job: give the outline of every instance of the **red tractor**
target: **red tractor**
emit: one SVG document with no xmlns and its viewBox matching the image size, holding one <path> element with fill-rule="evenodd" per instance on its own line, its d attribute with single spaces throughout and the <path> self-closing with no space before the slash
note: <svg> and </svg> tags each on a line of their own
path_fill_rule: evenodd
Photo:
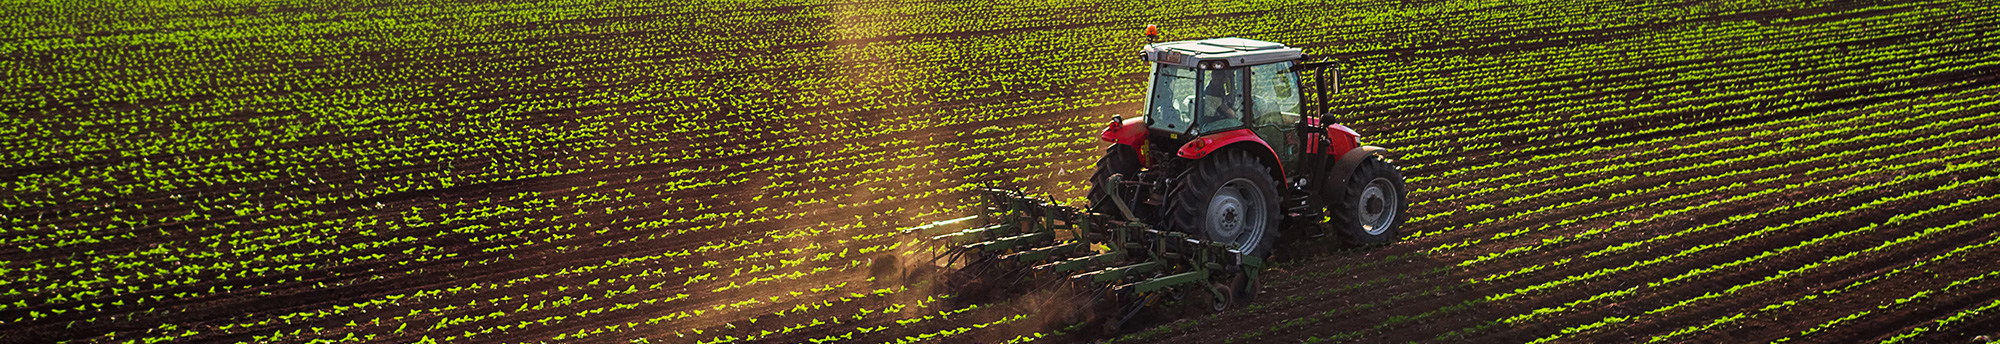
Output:
<svg viewBox="0 0 2000 344">
<path fill-rule="evenodd" d="M 1068 279 L 1094 286 L 1096 298 L 1120 306 L 1106 327 L 1115 328 L 1164 296 L 1205 289 L 1209 306 L 1219 310 L 1247 303 L 1256 295 L 1257 277 L 1275 246 L 1281 228 L 1303 228 L 1312 235 L 1337 234 L 1359 244 L 1393 241 L 1403 217 L 1405 186 L 1400 170 L 1384 157 L 1385 148 L 1362 146 L 1356 131 L 1336 123 L 1327 112 L 1329 83 L 1338 84 L 1339 71 L 1332 62 L 1314 62 L 1298 48 L 1238 37 L 1147 44 L 1138 56 L 1150 66 L 1150 81 L 1141 118 L 1114 118 L 1099 137 L 1112 144 L 1097 163 L 1087 209 L 1077 209 L 1015 191 L 990 189 L 986 213 L 909 229 L 932 234 L 932 239 L 947 244 L 941 254 L 962 271 L 1009 271 L 1001 276 L 972 276 L 973 280 L 1023 282 L 1016 271 L 1068 274 Z M 1301 74 L 1316 75 L 1318 110 L 1309 112 Z M 996 265 L 1030 269 L 990 269 Z"/>
<path fill-rule="evenodd" d="M 1100 137 L 1113 144 L 1098 162 L 1089 198 L 1094 211 L 1111 213 L 1112 196 L 1105 185 L 1114 174 L 1124 176 L 1118 199 L 1132 205 L 1133 216 L 1168 230 L 1189 233 L 1200 239 L 1236 243 L 1252 255 L 1268 256 L 1280 224 L 1311 224 L 1359 243 L 1379 243 L 1395 239 L 1404 207 L 1404 182 L 1399 169 L 1382 156 L 1387 149 L 1361 145 L 1356 131 L 1336 123 L 1327 112 L 1327 80 L 1339 77 L 1331 62 L 1308 62 L 1301 50 L 1276 43 L 1237 38 L 1151 43 L 1139 55 L 1152 66 L 1143 117 L 1113 120 Z M 1319 74 L 1318 112 L 1305 112 L 1300 73 L 1308 70 Z"/>
</svg>

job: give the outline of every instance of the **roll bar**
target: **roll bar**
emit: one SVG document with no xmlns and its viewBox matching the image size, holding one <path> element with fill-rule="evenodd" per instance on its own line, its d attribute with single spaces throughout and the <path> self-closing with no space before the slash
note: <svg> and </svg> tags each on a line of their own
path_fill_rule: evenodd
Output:
<svg viewBox="0 0 2000 344">
<path fill-rule="evenodd" d="M 1333 91 L 1338 92 L 1340 76 L 1345 72 L 1346 66 L 1345 61 L 1329 58 L 1324 60 L 1308 62 L 1303 62 L 1320 58 L 1317 56 L 1307 55 L 1299 60 L 1301 62 L 1291 66 L 1291 71 L 1298 72 L 1309 70 L 1314 70 L 1323 73 L 1330 69 L 1333 73 Z M 1316 109 L 1323 124 L 1336 122 L 1330 117 L 1328 110 L 1331 106 L 1328 94 L 1328 79 L 1325 75 L 1316 73 L 1315 76 L 1317 97 L 1321 106 Z"/>
</svg>

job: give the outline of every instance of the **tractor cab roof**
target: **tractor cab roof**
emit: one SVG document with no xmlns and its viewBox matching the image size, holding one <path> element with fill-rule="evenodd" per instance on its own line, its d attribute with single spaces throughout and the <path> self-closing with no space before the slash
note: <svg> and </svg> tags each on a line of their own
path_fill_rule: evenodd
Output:
<svg viewBox="0 0 2000 344">
<path fill-rule="evenodd" d="M 1149 44 L 1144 47 L 1141 54 L 1143 60 L 1164 64 L 1206 69 L 1220 69 L 1235 66 L 1245 66 L 1299 59 L 1303 57 L 1302 50 L 1295 48 L 1287 47 L 1279 43 L 1231 37 L 1214 39 L 1179 41 Z"/>
</svg>

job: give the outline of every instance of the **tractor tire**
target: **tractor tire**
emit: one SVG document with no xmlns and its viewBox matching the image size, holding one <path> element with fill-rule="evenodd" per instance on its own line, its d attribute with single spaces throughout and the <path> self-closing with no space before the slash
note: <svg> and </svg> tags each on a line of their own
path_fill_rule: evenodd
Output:
<svg viewBox="0 0 2000 344">
<path fill-rule="evenodd" d="M 1126 180 L 1135 179 L 1141 168 L 1141 162 L 1137 150 L 1128 145 L 1116 144 L 1106 149 L 1105 155 L 1096 162 L 1096 171 L 1090 178 L 1091 186 L 1087 195 L 1091 212 L 1107 214 L 1122 218 L 1123 215 L 1109 197 L 1108 192 L 1103 186 L 1112 174 L 1122 174 Z M 1138 204 L 1138 189 L 1126 186 L 1122 191 L 1120 197 L 1126 201 L 1129 207 L 1133 207 L 1134 215 L 1150 214 L 1141 210 L 1143 204 Z"/>
<path fill-rule="evenodd" d="M 1407 208 L 1404 178 L 1399 168 L 1377 157 L 1370 157 L 1361 163 L 1345 182 L 1337 185 L 1328 194 L 1332 198 L 1328 211 L 1332 229 L 1341 233 L 1351 243 L 1362 245 L 1386 243 L 1396 239 Z"/>
<path fill-rule="evenodd" d="M 1168 230 L 1185 232 L 1198 239 L 1238 243 L 1242 252 L 1260 258 L 1269 258 L 1281 218 L 1280 201 L 1275 181 L 1270 177 L 1269 168 L 1248 153 L 1240 150 L 1229 150 L 1213 154 L 1179 176 L 1167 196 L 1164 225 Z"/>
</svg>

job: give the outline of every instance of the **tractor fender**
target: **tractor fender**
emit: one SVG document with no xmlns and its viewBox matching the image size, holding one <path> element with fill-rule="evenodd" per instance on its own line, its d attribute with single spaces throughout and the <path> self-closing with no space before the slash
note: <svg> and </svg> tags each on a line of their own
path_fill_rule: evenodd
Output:
<svg viewBox="0 0 2000 344">
<path fill-rule="evenodd" d="M 1275 181 L 1283 181 L 1285 173 L 1284 167 L 1268 144 L 1248 129 L 1236 129 L 1207 135 L 1192 139 L 1182 145 L 1176 153 L 1179 157 L 1193 160 L 1197 160 L 1214 152 L 1233 147 L 1243 149 L 1252 153 L 1274 168 L 1270 172 Z"/>
<path fill-rule="evenodd" d="M 1327 148 L 1324 154 L 1332 154 L 1336 152 L 1348 152 L 1355 148 L 1360 147 L 1359 140 L 1359 134 L 1353 130 L 1343 125 L 1337 124 L 1332 124 L 1325 127 L 1327 137 L 1331 146 Z"/>
<path fill-rule="evenodd" d="M 1143 148 L 1146 142 L 1148 128 L 1142 117 L 1123 119 L 1113 115 L 1113 119 L 1100 134 L 1101 139 L 1108 142 L 1133 146 L 1135 148 Z"/>
<path fill-rule="evenodd" d="M 1373 146 L 1362 146 L 1346 151 L 1331 170 L 1325 182 L 1329 185 L 1343 185 L 1359 165 L 1368 158 L 1382 156 L 1389 151 L 1385 148 Z"/>
</svg>

